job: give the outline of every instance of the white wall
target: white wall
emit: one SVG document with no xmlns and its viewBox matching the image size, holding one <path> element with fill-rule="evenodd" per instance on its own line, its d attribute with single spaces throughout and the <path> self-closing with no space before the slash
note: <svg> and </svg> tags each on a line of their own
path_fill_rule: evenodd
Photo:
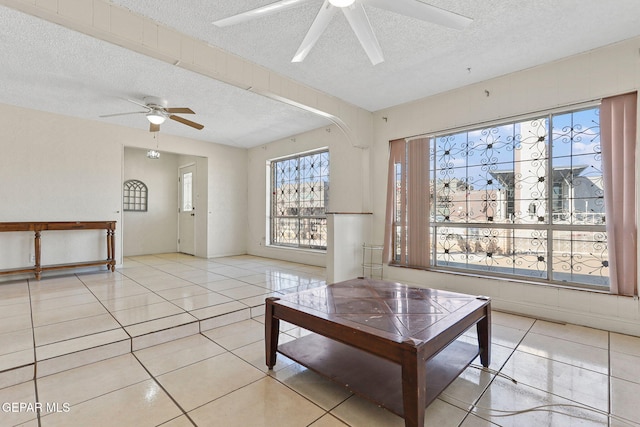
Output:
<svg viewBox="0 0 640 427">
<path fill-rule="evenodd" d="M 381 111 L 374 113 L 374 129 L 375 141 L 372 153 L 371 171 L 386 171 L 371 174 L 373 193 L 373 241 L 383 241 L 388 141 L 395 139 L 454 128 L 601 98 L 637 90 L 640 86 L 640 37 L 632 40 L 559 61 Z M 640 335 L 640 317 L 637 299 L 541 285 L 529 284 L 391 267 L 385 269 L 385 276 L 390 279 L 415 283 L 419 285 L 492 296 L 494 307 L 535 316 Z"/>
<path fill-rule="evenodd" d="M 158 142 L 153 140 L 148 131 L 133 131 L 138 133 L 138 138 L 129 138 L 124 145 L 146 149 L 158 147 L 161 152 L 181 154 L 179 162 L 191 163 L 195 160 L 198 172 L 197 194 L 198 200 L 202 200 L 204 208 L 198 212 L 196 223 L 196 256 L 205 257 L 215 257 L 242 254 L 246 254 L 247 218 L 247 150 L 224 145 L 178 137 L 160 133 Z"/>
<path fill-rule="evenodd" d="M 152 148 L 156 145 L 147 130 L 140 130 L 0 104 L 0 174 L 2 181 L 0 188 L 0 221 L 69 221 L 118 220 L 116 235 L 116 262 L 121 265 L 123 252 L 122 217 L 122 184 L 124 176 L 124 147 Z M 158 143 L 161 151 L 199 157 L 206 182 L 206 208 L 200 234 L 206 236 L 199 248 L 203 256 L 233 255 L 246 253 L 247 193 L 247 150 L 162 134 Z M 43 235 L 43 262 L 58 263 L 106 257 L 106 243 L 89 232 L 53 232 Z M 0 269 L 27 265 L 34 236 L 29 233 L 3 233 L 0 237 Z"/>
<path fill-rule="evenodd" d="M 134 179 L 141 181 L 147 186 L 148 192 L 147 212 L 123 211 L 123 252 L 124 256 L 175 252 L 177 250 L 178 192 L 177 172 L 179 156 L 171 153 L 162 153 L 159 159 L 150 159 L 146 157 L 146 150 L 124 147 L 124 181 Z"/>
<path fill-rule="evenodd" d="M 364 262 L 363 255 L 363 243 L 371 243 L 368 239 L 371 234 L 371 214 L 350 214 L 328 214 L 328 229 L 326 265 L 327 269 L 327 283 L 334 283 L 366 275 L 370 278 L 371 271 L 364 271 L 362 267 Z"/>
<path fill-rule="evenodd" d="M 295 250 L 268 245 L 267 227 L 268 215 L 268 192 L 269 180 L 266 164 L 270 160 L 298 153 L 325 147 L 329 147 L 330 165 L 330 187 L 328 211 L 342 213 L 360 213 L 370 211 L 369 170 L 369 149 L 356 147 L 334 126 L 329 126 L 258 147 L 249 150 L 248 169 L 249 231 L 246 250 L 250 254 L 321 266 L 326 266 L 326 253 L 318 251 Z"/>
<path fill-rule="evenodd" d="M 59 115 L 47 114 L 0 104 L 0 174 L 2 181 L 0 188 L 0 221 L 93 221 L 114 220 L 118 221 L 116 232 L 116 254 L 119 264 L 122 256 L 121 223 L 122 142 L 123 132 L 105 132 L 105 128 L 88 121 L 73 120 Z M 55 232 L 43 232 L 42 239 L 43 265 L 106 258 L 106 231 L 68 232 Z M 33 240 L 33 233 L 11 233 L 11 236 L 0 234 L 0 268 L 27 266 Z"/>
</svg>

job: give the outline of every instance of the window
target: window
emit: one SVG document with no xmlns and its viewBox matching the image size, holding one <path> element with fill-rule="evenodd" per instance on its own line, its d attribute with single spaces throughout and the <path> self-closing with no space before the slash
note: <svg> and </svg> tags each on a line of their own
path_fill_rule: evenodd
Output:
<svg viewBox="0 0 640 427">
<path fill-rule="evenodd" d="M 602 289 L 609 289 L 609 269 L 600 142 L 599 106 L 545 115 L 481 128 L 436 135 L 418 142 L 430 145 L 421 167 L 428 171 L 430 177 L 420 185 L 429 188 L 430 195 L 423 198 L 429 204 L 428 227 L 430 257 L 423 266 L 495 276 L 512 277 L 550 283 L 562 283 Z M 409 202 L 395 204 L 392 261 L 397 264 L 420 265 L 412 261 L 411 234 L 398 224 L 410 223 L 411 197 L 405 197 Z M 396 194 L 407 194 L 411 190 L 406 177 L 412 162 L 408 153 L 406 161 L 397 163 L 394 170 Z M 407 154 L 410 148 L 411 140 L 407 145 Z"/>
<path fill-rule="evenodd" d="M 138 180 L 127 180 L 123 186 L 123 211 L 137 211 L 146 212 L 147 210 L 148 195 L 147 186 L 142 182 Z"/>
<path fill-rule="evenodd" d="M 193 211 L 193 172 L 185 172 L 182 176 L 182 212 L 189 212 Z"/>
<path fill-rule="evenodd" d="M 271 193 L 270 205 L 271 213 L 271 244 L 275 245 L 301 248 L 326 249 L 327 230 L 326 209 L 328 205 L 329 189 L 329 152 L 325 150 L 320 152 L 306 153 L 283 159 L 274 160 L 270 162 L 271 183 L 270 187 Z"/>
</svg>

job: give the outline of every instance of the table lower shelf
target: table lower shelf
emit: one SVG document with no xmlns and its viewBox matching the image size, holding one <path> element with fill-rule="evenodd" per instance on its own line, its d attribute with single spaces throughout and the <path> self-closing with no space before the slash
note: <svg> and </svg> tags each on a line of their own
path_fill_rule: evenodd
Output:
<svg viewBox="0 0 640 427">
<path fill-rule="evenodd" d="M 26 273 L 32 273 L 36 274 L 36 278 L 39 278 L 41 272 L 47 271 L 67 269 L 80 268 L 105 265 L 109 271 L 114 271 L 115 267 L 115 260 L 98 260 L 96 261 L 85 261 L 73 263 L 48 265 L 23 267 L 11 269 L 0 270 L 0 276 L 3 275 Z"/>
<path fill-rule="evenodd" d="M 402 379 L 400 365 L 317 334 L 310 334 L 279 346 L 278 352 L 325 377 L 343 386 L 355 394 L 370 400 L 403 418 Z M 427 407 L 479 354 L 478 346 L 460 341 L 454 341 L 426 363 L 427 380 L 426 403 Z"/>
</svg>

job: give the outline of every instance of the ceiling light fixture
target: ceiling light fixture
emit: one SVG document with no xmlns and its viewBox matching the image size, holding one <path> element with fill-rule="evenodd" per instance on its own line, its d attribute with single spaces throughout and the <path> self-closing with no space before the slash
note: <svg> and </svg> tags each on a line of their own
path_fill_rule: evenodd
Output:
<svg viewBox="0 0 640 427">
<path fill-rule="evenodd" d="M 329 3 L 336 7 L 342 8 L 351 6 L 355 1 L 356 0 L 329 0 Z"/>
<path fill-rule="evenodd" d="M 159 145 L 159 137 L 157 136 L 158 132 L 154 132 L 156 133 L 153 133 L 153 138 L 156 142 L 156 149 L 149 149 L 146 154 L 146 155 L 149 159 L 153 159 L 155 160 L 160 158 Z"/>
<path fill-rule="evenodd" d="M 147 112 L 146 116 L 150 123 L 157 125 L 163 124 L 166 119 L 166 117 L 161 110 L 153 109 L 148 113 Z"/>
<path fill-rule="evenodd" d="M 160 152 L 156 150 L 148 150 L 146 154 L 146 156 L 150 159 L 159 159 L 160 157 Z"/>
</svg>

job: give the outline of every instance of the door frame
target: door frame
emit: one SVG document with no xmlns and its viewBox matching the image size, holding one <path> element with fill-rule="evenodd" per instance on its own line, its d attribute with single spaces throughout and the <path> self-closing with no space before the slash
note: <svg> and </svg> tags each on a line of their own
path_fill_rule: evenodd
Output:
<svg viewBox="0 0 640 427">
<path fill-rule="evenodd" d="M 182 202 L 182 194 L 183 190 L 182 181 L 182 170 L 186 168 L 193 167 L 194 169 L 194 175 L 192 183 L 192 187 L 194 211 L 196 210 L 196 203 L 198 199 L 197 187 L 198 177 L 198 173 L 197 162 L 192 162 L 178 166 L 178 198 L 177 202 L 178 208 L 177 223 L 177 248 L 178 252 L 196 256 L 197 241 L 196 243 L 197 235 L 196 231 L 197 229 L 197 217 L 194 217 L 193 224 L 193 253 L 181 252 L 182 233 L 181 226 Z"/>
</svg>

